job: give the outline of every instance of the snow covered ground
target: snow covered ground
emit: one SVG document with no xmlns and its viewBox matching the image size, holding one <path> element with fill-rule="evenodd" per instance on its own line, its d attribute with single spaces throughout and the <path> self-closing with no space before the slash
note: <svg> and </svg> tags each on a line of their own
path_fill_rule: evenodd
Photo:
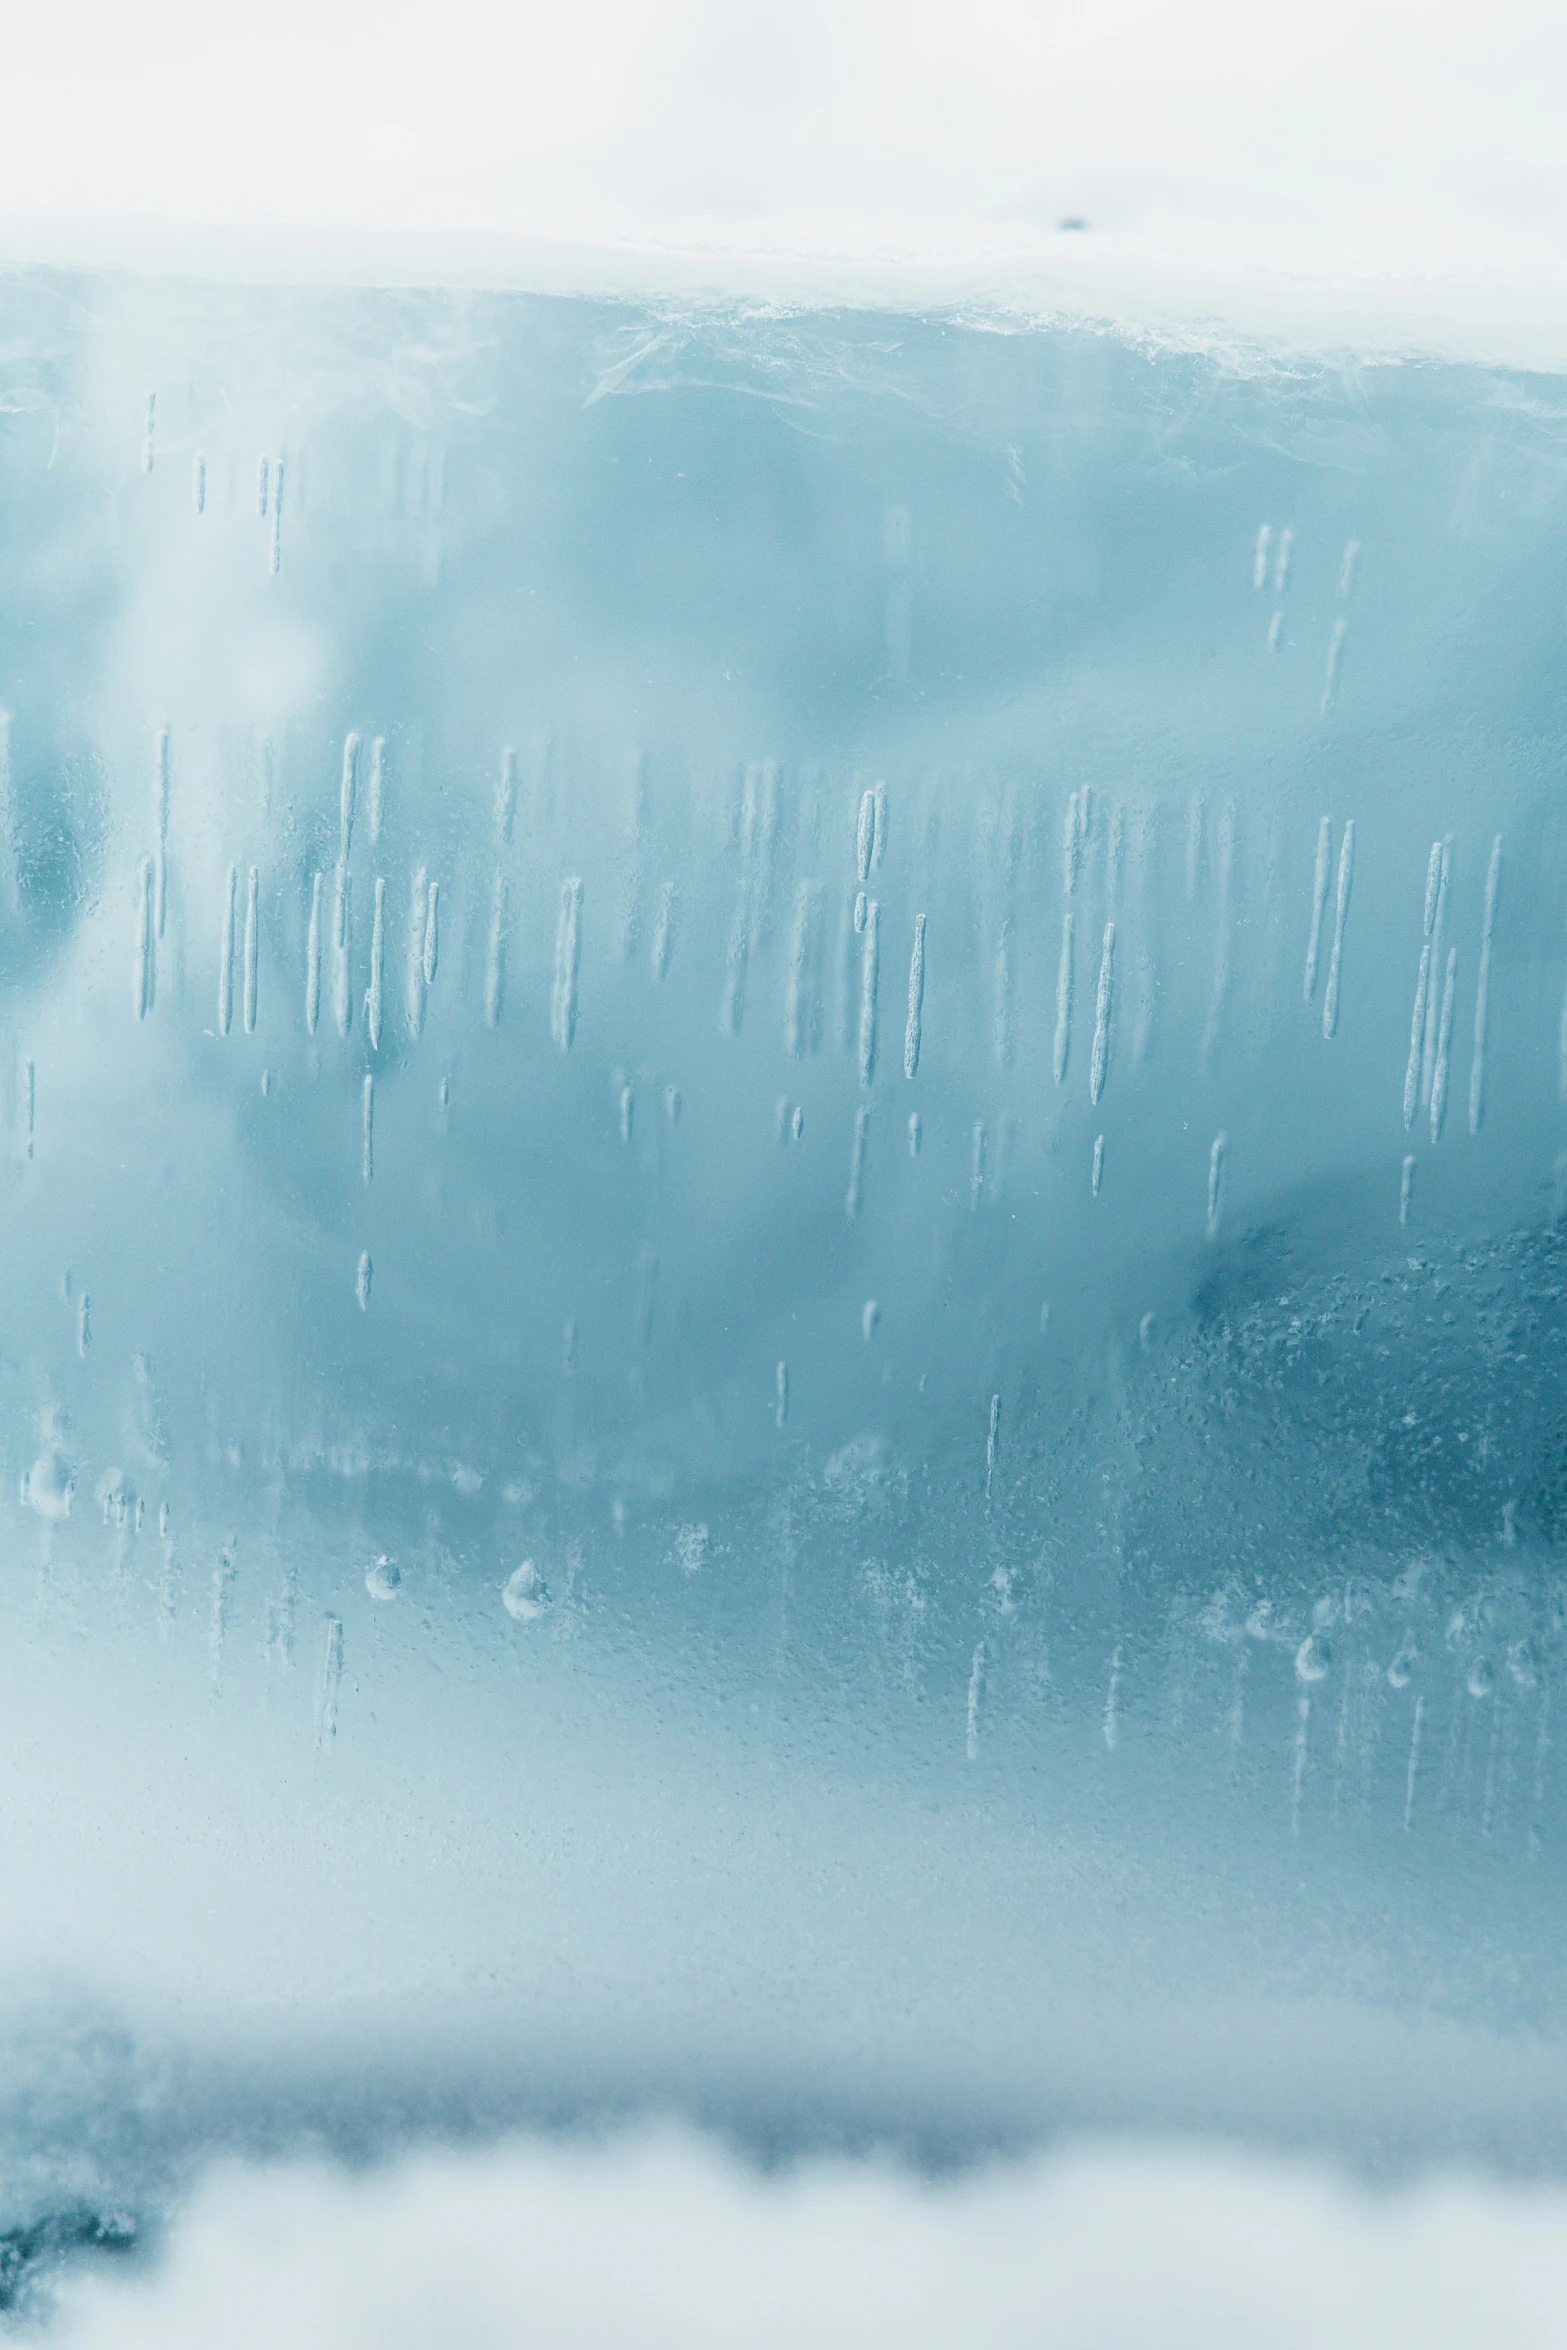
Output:
<svg viewBox="0 0 1567 2350">
<path fill-rule="evenodd" d="M 523 2145 L 480 2156 L 427 2156 L 351 2178 L 315 2166 L 217 2173 L 179 2223 L 163 2263 L 138 2276 L 100 2271 L 74 2283 L 51 2338 L 70 2350 L 179 2350 L 216 2341 L 262 2350 L 284 2339 L 306 2350 L 490 2350 L 527 2341 L 543 2350 L 724 2350 L 740 2336 L 764 2350 L 793 2350 L 801 2340 L 915 2350 L 961 2341 L 982 2350 L 1104 2350 L 1383 2350 L 1391 2342 L 1461 2350 L 1481 2339 L 1536 2350 L 1558 2341 L 1567 2208 L 1560 2188 L 1509 2189 L 1439 2178 L 1410 2191 L 1374 2197 L 1323 2174 L 1208 2152 L 1095 2150 L 928 2183 L 879 2162 L 812 2166 L 763 2179 L 700 2141 L 654 2136 L 587 2146 Z"/>
</svg>

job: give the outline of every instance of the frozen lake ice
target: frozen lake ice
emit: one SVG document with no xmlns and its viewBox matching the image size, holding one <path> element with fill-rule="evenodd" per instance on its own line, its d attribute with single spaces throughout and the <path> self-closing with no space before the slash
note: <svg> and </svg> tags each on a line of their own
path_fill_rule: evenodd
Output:
<svg viewBox="0 0 1567 2350">
<path fill-rule="evenodd" d="M 153 2202 L 213 2142 L 254 2151 L 668 2108 L 765 2146 L 889 2142 L 930 2157 L 1039 2142 L 1066 2126 L 1219 2132 L 1384 2171 L 1442 2158 L 1561 2170 L 1567 1277 L 1567 831 L 1560 820 L 1567 400 L 1559 380 L 1467 364 L 1244 361 L 1081 327 L 489 294 L 236 290 L 39 270 L 9 279 L 0 384 L 3 1114 L 0 1952 L 16 2049 L 4 2132 L 14 2225 Z"/>
</svg>

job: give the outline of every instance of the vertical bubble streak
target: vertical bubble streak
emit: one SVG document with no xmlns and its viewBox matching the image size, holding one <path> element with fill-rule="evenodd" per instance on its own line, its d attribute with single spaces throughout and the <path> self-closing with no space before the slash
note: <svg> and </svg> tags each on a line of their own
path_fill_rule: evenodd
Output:
<svg viewBox="0 0 1567 2350">
<path fill-rule="evenodd" d="M 926 914 L 916 915 L 909 973 L 907 1014 L 904 1047 L 904 1070 L 906 1079 L 913 1080 L 918 1070 L 922 1039 L 922 1020 L 925 968 Z"/>
</svg>

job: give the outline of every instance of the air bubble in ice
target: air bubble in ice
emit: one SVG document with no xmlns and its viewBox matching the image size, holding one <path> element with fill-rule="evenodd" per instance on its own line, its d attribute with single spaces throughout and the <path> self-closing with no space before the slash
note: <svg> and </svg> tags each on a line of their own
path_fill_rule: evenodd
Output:
<svg viewBox="0 0 1567 2350">
<path fill-rule="evenodd" d="M 1507 1654 L 1507 1667 L 1510 1675 L 1519 1688 L 1532 1688 L 1536 1686 L 1538 1677 L 1537 1665 L 1533 1643 L 1527 1638 L 1521 1638 L 1510 1645 Z"/>
<path fill-rule="evenodd" d="M 511 1616 L 520 1623 L 536 1620 L 549 1604 L 550 1594 L 535 1560 L 525 1559 L 512 1573 L 502 1592 L 503 1605 Z"/>
<path fill-rule="evenodd" d="M 1387 1678 L 1391 1686 L 1400 1689 L 1407 1687 L 1419 1662 L 1420 1654 L 1418 1647 L 1412 1640 L 1406 1640 L 1399 1648 L 1387 1669 Z"/>
<path fill-rule="evenodd" d="M 401 1570 L 389 1557 L 382 1555 L 376 1559 L 366 1572 L 365 1585 L 368 1595 L 376 1601 L 387 1602 L 395 1597 L 401 1585 Z"/>
<path fill-rule="evenodd" d="M 60 1444 L 58 1423 L 53 1414 L 46 1414 L 42 1430 L 42 1450 L 21 1480 L 21 1499 L 46 1523 L 57 1523 L 69 1515 L 76 1484 L 74 1471 Z"/>
<path fill-rule="evenodd" d="M 709 1530 L 706 1523 L 687 1523 L 678 1528 L 675 1544 L 675 1554 L 682 1571 L 688 1575 L 698 1572 L 705 1562 L 708 1548 Z"/>
</svg>

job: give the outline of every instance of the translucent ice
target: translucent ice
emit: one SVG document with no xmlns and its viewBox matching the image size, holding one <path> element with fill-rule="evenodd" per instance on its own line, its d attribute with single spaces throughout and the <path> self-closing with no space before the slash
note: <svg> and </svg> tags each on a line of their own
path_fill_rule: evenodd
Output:
<svg viewBox="0 0 1567 2350">
<path fill-rule="evenodd" d="M 97 2211 L 152 2189 L 213 2133 L 264 2147 L 306 2130 L 349 2151 L 424 2121 L 500 2123 L 654 2100 L 777 2140 L 834 2133 L 941 2148 L 1028 2141 L 1065 2122 L 1228 2128 L 1390 2163 L 1437 2151 L 1563 2162 L 1562 1950 L 1567 861 L 1560 807 L 1567 399 L 1558 380 L 1457 365 L 1246 364 L 1078 328 L 450 294 L 225 292 L 38 273 L 9 280 L 0 405 L 4 1174 L 0 1946 L 25 2041 L 92 2142 L 17 2092 L 17 2225 L 69 2192 Z"/>
</svg>

